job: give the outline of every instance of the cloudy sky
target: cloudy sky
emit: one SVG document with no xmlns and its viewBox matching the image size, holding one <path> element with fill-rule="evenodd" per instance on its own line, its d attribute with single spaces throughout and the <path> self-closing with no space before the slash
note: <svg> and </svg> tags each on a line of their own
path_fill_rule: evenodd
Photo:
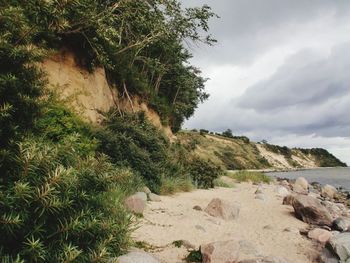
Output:
<svg viewBox="0 0 350 263">
<path fill-rule="evenodd" d="M 194 116 L 184 124 L 185 128 L 204 128 L 214 131 L 222 131 L 230 127 L 237 135 L 244 134 L 257 141 L 265 139 L 272 143 L 296 147 L 324 147 L 350 165 L 350 0 L 184 0 L 185 6 L 195 6 L 208 4 L 221 18 L 211 20 L 211 32 L 219 42 L 216 46 L 211 48 L 201 46 L 192 50 L 194 56 L 193 63 L 202 69 L 203 75 L 210 78 L 206 85 L 207 92 L 211 95 L 210 99 L 199 107 Z"/>
</svg>

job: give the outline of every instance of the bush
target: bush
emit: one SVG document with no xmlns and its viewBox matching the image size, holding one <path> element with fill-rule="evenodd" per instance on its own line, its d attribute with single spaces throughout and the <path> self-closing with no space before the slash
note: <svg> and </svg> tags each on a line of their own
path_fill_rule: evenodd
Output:
<svg viewBox="0 0 350 263">
<path fill-rule="evenodd" d="M 123 199 L 128 194 L 140 183 L 129 170 L 114 167 L 105 156 L 81 158 L 69 151 L 69 146 L 55 146 L 47 142 L 27 141 L 19 145 L 19 152 L 13 157 L 16 161 L 17 172 L 6 178 L 1 177 L 0 182 L 1 197 L 0 206 L 0 246 L 1 262 L 107 262 L 110 257 L 116 256 L 125 251 L 129 244 L 131 223 L 130 216 L 123 207 Z M 66 155 L 72 157 L 62 159 Z"/>
<path fill-rule="evenodd" d="M 199 188 L 205 188 L 205 189 L 214 187 L 214 180 L 223 174 L 223 169 L 219 166 L 215 165 L 212 161 L 208 160 L 205 160 L 197 157 L 193 159 L 192 159 L 190 163 L 189 164 L 189 171 L 193 181 L 194 181 L 195 186 Z"/>
<path fill-rule="evenodd" d="M 160 194 L 163 195 L 169 195 L 173 194 L 177 192 L 188 192 L 192 190 L 193 186 L 192 182 L 190 178 L 178 177 L 164 177 L 166 178 L 162 178 L 160 189 Z"/>
<path fill-rule="evenodd" d="M 228 175 L 229 177 L 234 179 L 238 182 L 246 182 L 250 181 L 254 183 L 270 183 L 272 179 L 268 176 L 263 173 L 259 172 L 247 171 L 240 171 L 236 172 L 232 172 L 228 173 Z"/>
</svg>

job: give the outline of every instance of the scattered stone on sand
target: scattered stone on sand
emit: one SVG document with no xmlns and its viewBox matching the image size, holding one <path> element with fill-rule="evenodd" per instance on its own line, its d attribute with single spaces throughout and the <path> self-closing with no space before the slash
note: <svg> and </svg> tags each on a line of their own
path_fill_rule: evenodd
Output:
<svg viewBox="0 0 350 263">
<path fill-rule="evenodd" d="M 341 263 L 342 262 L 350 262 L 350 233 L 346 232 L 348 233 L 342 233 L 335 235 L 329 240 L 329 244 L 332 248 L 333 252 L 339 257 Z"/>
<path fill-rule="evenodd" d="M 349 230 L 350 228 L 350 219 L 342 217 L 341 217 L 337 218 L 337 219 L 333 221 L 333 229 L 338 230 L 336 231 L 344 232 Z"/>
<path fill-rule="evenodd" d="M 290 183 L 286 180 L 282 180 L 280 183 L 280 185 L 284 186 L 285 188 L 290 189 Z"/>
<path fill-rule="evenodd" d="M 237 204 L 228 202 L 218 198 L 214 198 L 208 205 L 205 210 L 205 212 L 214 217 L 218 217 L 226 220 L 235 219 L 239 216 L 240 208 L 241 207 Z"/>
<path fill-rule="evenodd" d="M 294 198 L 292 206 L 293 206 L 297 218 L 298 218 L 307 223 L 317 225 L 321 225 L 331 226 L 333 221 L 331 216 L 328 210 L 316 199 L 312 197 L 308 196 L 300 195 L 298 195 L 294 197 Z"/>
<path fill-rule="evenodd" d="M 145 252 L 139 251 L 134 251 L 119 257 L 115 260 L 110 261 L 110 263 L 159 263 L 161 262 L 151 255 Z"/>
<path fill-rule="evenodd" d="M 294 195 L 286 195 L 288 196 L 284 197 L 283 201 L 283 205 L 288 205 L 292 206 L 293 204 L 294 199 L 295 199 Z"/>
<path fill-rule="evenodd" d="M 262 228 L 268 230 L 272 230 L 275 228 L 271 225 L 266 225 Z"/>
<path fill-rule="evenodd" d="M 277 194 L 278 195 L 282 197 L 284 197 L 290 194 L 289 190 L 287 188 L 283 186 L 277 186 L 275 190 Z"/>
<path fill-rule="evenodd" d="M 143 198 L 139 196 L 141 195 L 134 194 L 126 199 L 125 201 L 125 205 L 128 210 L 134 213 L 139 214 L 143 214 L 144 211 L 146 207 L 146 200 Z"/>
<path fill-rule="evenodd" d="M 262 200 L 260 201 L 265 201 L 266 200 L 266 196 L 263 194 L 256 194 L 255 197 L 255 199 Z"/>
<path fill-rule="evenodd" d="M 327 208 L 327 209 L 330 213 L 333 219 L 335 219 L 341 216 L 342 212 L 340 208 L 339 207 L 335 205 L 335 203 L 328 201 L 321 201 L 321 204 Z"/>
<path fill-rule="evenodd" d="M 326 248 L 324 248 L 321 252 L 319 259 L 319 262 L 322 263 L 339 263 L 339 260 L 336 255 L 335 255 Z"/>
<path fill-rule="evenodd" d="M 285 258 L 279 257 L 270 256 L 270 257 L 259 258 L 255 259 L 244 260 L 239 262 L 240 263 L 292 263 Z"/>
<path fill-rule="evenodd" d="M 309 238 L 318 242 L 324 244 L 329 241 L 329 240 L 332 236 L 332 233 L 329 231 L 324 229 L 318 228 L 314 228 L 316 229 L 313 229 L 308 232 L 308 236 Z"/>
<path fill-rule="evenodd" d="M 309 184 L 308 184 L 307 180 L 303 177 L 298 177 L 295 182 L 294 185 L 295 186 L 299 186 L 303 189 L 307 191 L 308 189 Z"/>
<path fill-rule="evenodd" d="M 151 201 L 156 202 L 160 202 L 161 200 L 160 196 L 156 194 L 152 193 L 148 194 L 148 199 Z"/>
<path fill-rule="evenodd" d="M 199 205 L 195 205 L 193 208 L 193 209 L 198 211 L 202 211 L 202 209 Z"/>
<path fill-rule="evenodd" d="M 147 201 L 147 194 L 144 192 L 136 192 L 134 195 L 139 197 L 140 198 L 145 201 Z"/>
<path fill-rule="evenodd" d="M 298 194 L 306 195 L 308 194 L 308 190 L 305 190 L 301 185 L 297 184 L 296 184 L 294 185 L 293 186 L 293 192 L 297 193 Z"/>
<path fill-rule="evenodd" d="M 142 189 L 144 193 L 145 192 L 146 194 L 150 194 L 151 192 L 151 190 L 146 186 L 145 185 Z"/>
<path fill-rule="evenodd" d="M 240 245 L 236 240 L 230 240 L 228 241 L 219 241 L 203 245 L 201 245 L 202 263 L 234 263 L 238 261 Z"/>
<path fill-rule="evenodd" d="M 334 197 L 335 197 L 337 193 L 337 189 L 334 187 L 328 184 L 324 185 L 321 189 L 321 194 L 322 196 L 330 199 L 334 199 Z"/>
</svg>

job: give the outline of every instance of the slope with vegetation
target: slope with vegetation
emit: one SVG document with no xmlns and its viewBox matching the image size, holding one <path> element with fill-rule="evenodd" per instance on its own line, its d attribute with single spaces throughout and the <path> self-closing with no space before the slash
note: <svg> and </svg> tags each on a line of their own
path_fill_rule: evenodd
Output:
<svg viewBox="0 0 350 263">
<path fill-rule="evenodd" d="M 185 119 L 192 115 L 198 104 L 209 96 L 204 91 L 205 79 L 201 77 L 200 71 L 187 62 L 191 55 L 185 47 L 184 43 L 202 42 L 210 45 L 215 42 L 210 36 L 205 34 L 208 30 L 208 19 L 214 16 L 209 7 L 183 9 L 177 0 L 134 1 L 122 0 L 32 0 L 24 1 L 0 1 L 0 229 L 0 262 L 104 262 L 124 252 L 131 243 L 132 217 L 123 205 L 124 198 L 146 184 L 154 191 L 164 193 L 190 189 L 193 183 L 200 187 L 210 187 L 214 178 L 218 177 L 222 170 L 209 161 L 196 159 L 180 144 L 171 144 L 168 138 L 151 125 L 144 115 L 133 110 L 133 100 L 137 99 L 159 115 L 162 123 L 177 131 Z M 52 73 L 47 72 L 48 62 L 66 52 L 71 54 L 75 69 L 82 71 L 79 85 L 82 93 L 76 96 L 84 96 L 85 92 L 102 92 L 103 96 L 112 96 L 113 107 L 100 103 L 106 110 L 111 109 L 111 113 L 99 112 L 98 107 L 87 110 L 98 111 L 101 126 L 82 121 L 81 113 L 67 101 L 62 101 L 63 90 L 59 84 L 52 93 Z M 120 101 L 129 102 L 132 113 L 125 111 Z M 73 96 L 70 100 L 77 105 L 77 98 Z M 104 82 L 104 91 L 99 84 Z M 89 82 L 89 88 L 82 85 Z M 66 78 L 70 74 L 60 74 Z"/>
</svg>

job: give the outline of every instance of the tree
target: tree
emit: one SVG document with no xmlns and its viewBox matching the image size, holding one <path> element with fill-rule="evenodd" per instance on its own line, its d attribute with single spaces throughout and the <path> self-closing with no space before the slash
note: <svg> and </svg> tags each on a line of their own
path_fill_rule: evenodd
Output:
<svg viewBox="0 0 350 263">
<path fill-rule="evenodd" d="M 222 132 L 222 136 L 230 138 L 233 138 L 232 130 L 230 129 L 225 130 L 227 131 Z"/>
</svg>

